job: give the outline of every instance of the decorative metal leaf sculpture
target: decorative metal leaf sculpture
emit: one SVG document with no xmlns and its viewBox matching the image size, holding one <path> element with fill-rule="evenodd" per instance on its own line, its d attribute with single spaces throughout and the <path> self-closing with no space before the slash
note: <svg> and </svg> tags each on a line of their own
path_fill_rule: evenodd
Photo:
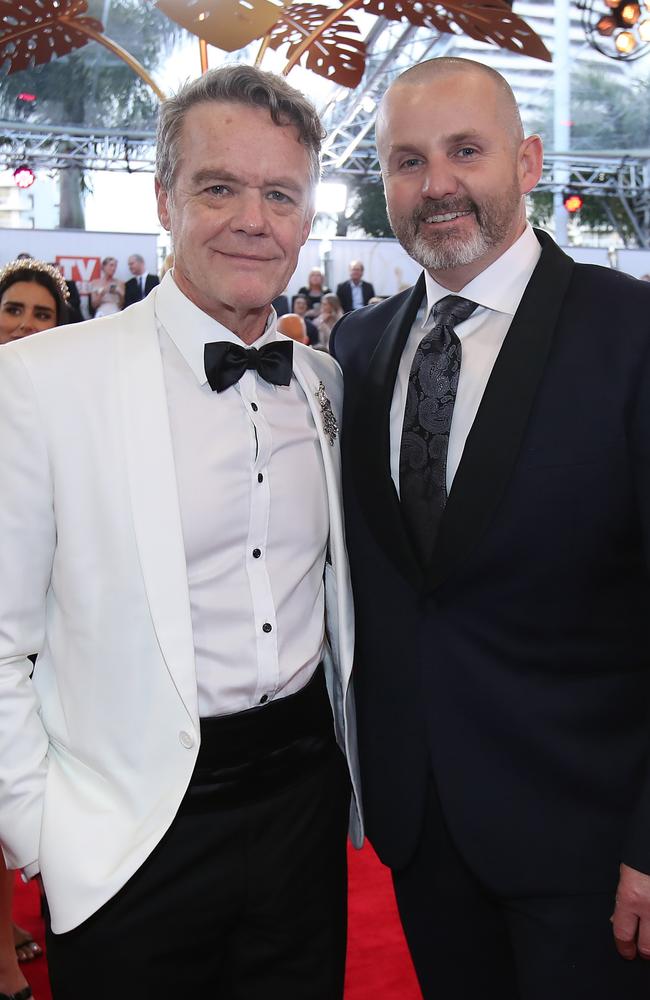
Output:
<svg viewBox="0 0 650 1000">
<path fill-rule="evenodd" d="M 80 16 L 88 10 L 86 0 L 0 0 L 0 64 L 9 64 L 7 72 L 11 73 L 47 63 L 53 58 L 62 56 L 85 45 L 90 39 L 90 33 L 101 33 L 103 28 L 100 22 L 93 18 Z M 75 25 L 88 29 L 83 31 Z"/>
<path fill-rule="evenodd" d="M 541 39 L 526 22 L 513 13 L 510 6 L 503 0 L 447 0 L 443 3 L 432 0 L 360 0 L 355 6 L 368 12 L 392 20 L 406 20 L 414 25 L 432 28 L 439 31 L 455 34 L 465 34 L 479 41 L 492 42 L 500 47 L 546 61 L 551 61 L 551 55 Z"/>
<path fill-rule="evenodd" d="M 157 5 L 167 16 L 187 30 L 213 45 L 226 51 L 234 51 L 244 47 L 252 41 L 265 35 L 277 21 L 286 5 L 280 0 L 157 0 Z"/>
<path fill-rule="evenodd" d="M 452 23 L 463 33 L 479 41 L 492 42 L 498 46 L 531 57 L 550 62 L 552 57 L 539 35 L 535 33 L 525 21 L 512 12 L 511 8 L 500 0 L 465 0 L 465 2 L 446 2 L 445 5 L 452 16 Z M 427 3 L 427 7 L 435 5 Z"/>
<path fill-rule="evenodd" d="M 307 57 L 304 63 L 305 68 L 340 85 L 355 88 L 361 81 L 365 67 L 366 45 L 355 22 L 346 14 L 339 15 L 333 20 L 334 9 L 315 4 L 293 4 L 268 33 L 268 46 L 276 49 L 289 42 L 287 58 L 291 57 L 305 40 L 317 35 L 306 50 Z"/>
</svg>

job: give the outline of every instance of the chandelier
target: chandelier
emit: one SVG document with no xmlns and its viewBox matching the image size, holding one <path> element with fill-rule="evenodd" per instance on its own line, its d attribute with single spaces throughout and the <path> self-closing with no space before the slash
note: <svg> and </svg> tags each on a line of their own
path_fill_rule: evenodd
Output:
<svg viewBox="0 0 650 1000">
<path fill-rule="evenodd" d="M 582 13 L 582 23 L 588 43 L 602 54 L 612 59 L 632 61 L 646 55 L 650 50 L 650 0 L 590 0 L 580 0 L 578 6 Z"/>
</svg>

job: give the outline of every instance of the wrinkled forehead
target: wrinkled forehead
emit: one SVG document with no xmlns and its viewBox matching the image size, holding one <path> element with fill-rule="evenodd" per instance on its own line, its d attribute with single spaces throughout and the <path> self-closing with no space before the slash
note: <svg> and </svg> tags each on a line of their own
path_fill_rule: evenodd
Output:
<svg viewBox="0 0 650 1000">
<path fill-rule="evenodd" d="M 483 70 L 479 65 L 467 68 L 445 67 L 420 78 L 403 80 L 399 79 L 386 91 L 379 108 L 376 125 L 376 139 L 381 159 L 385 159 L 390 146 L 400 133 L 407 133 L 413 128 L 422 128 L 423 121 L 432 131 L 457 135 L 465 131 L 491 129 L 502 131 L 518 143 L 523 136 L 518 109 L 513 96 L 505 81 L 496 75 Z"/>
</svg>

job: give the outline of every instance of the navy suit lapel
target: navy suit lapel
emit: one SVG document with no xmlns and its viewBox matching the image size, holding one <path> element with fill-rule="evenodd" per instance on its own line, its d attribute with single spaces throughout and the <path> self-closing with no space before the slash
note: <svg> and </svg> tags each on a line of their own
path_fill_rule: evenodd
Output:
<svg viewBox="0 0 650 1000">
<path fill-rule="evenodd" d="M 418 589 L 422 587 L 423 575 L 407 535 L 401 513 L 398 497 L 391 477 L 390 462 L 390 411 L 395 381 L 403 349 L 425 291 L 423 274 L 387 326 L 370 359 L 352 429 L 352 474 L 355 479 L 356 490 L 366 518 L 377 541 L 400 572 Z"/>
<path fill-rule="evenodd" d="M 574 263 L 545 233 L 535 231 L 542 246 L 542 254 L 528 285 L 496 361 L 464 449 L 440 526 L 427 577 L 427 590 L 433 589 L 444 581 L 473 550 L 484 534 L 506 488 L 517 458 L 537 389 L 542 378 L 558 319 L 572 274 Z"/>
</svg>

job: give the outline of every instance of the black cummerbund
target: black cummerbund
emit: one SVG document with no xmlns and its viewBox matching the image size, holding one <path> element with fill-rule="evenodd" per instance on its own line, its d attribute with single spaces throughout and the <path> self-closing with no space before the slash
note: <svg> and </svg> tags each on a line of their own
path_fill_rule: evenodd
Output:
<svg viewBox="0 0 650 1000">
<path fill-rule="evenodd" d="M 238 806 L 277 792 L 314 771 L 336 748 L 332 712 L 326 687 L 324 671 L 321 663 L 305 687 L 296 693 L 236 714 L 200 719 L 201 743 L 194 771 L 180 808 L 180 812 L 199 812 L 223 805 Z"/>
</svg>

